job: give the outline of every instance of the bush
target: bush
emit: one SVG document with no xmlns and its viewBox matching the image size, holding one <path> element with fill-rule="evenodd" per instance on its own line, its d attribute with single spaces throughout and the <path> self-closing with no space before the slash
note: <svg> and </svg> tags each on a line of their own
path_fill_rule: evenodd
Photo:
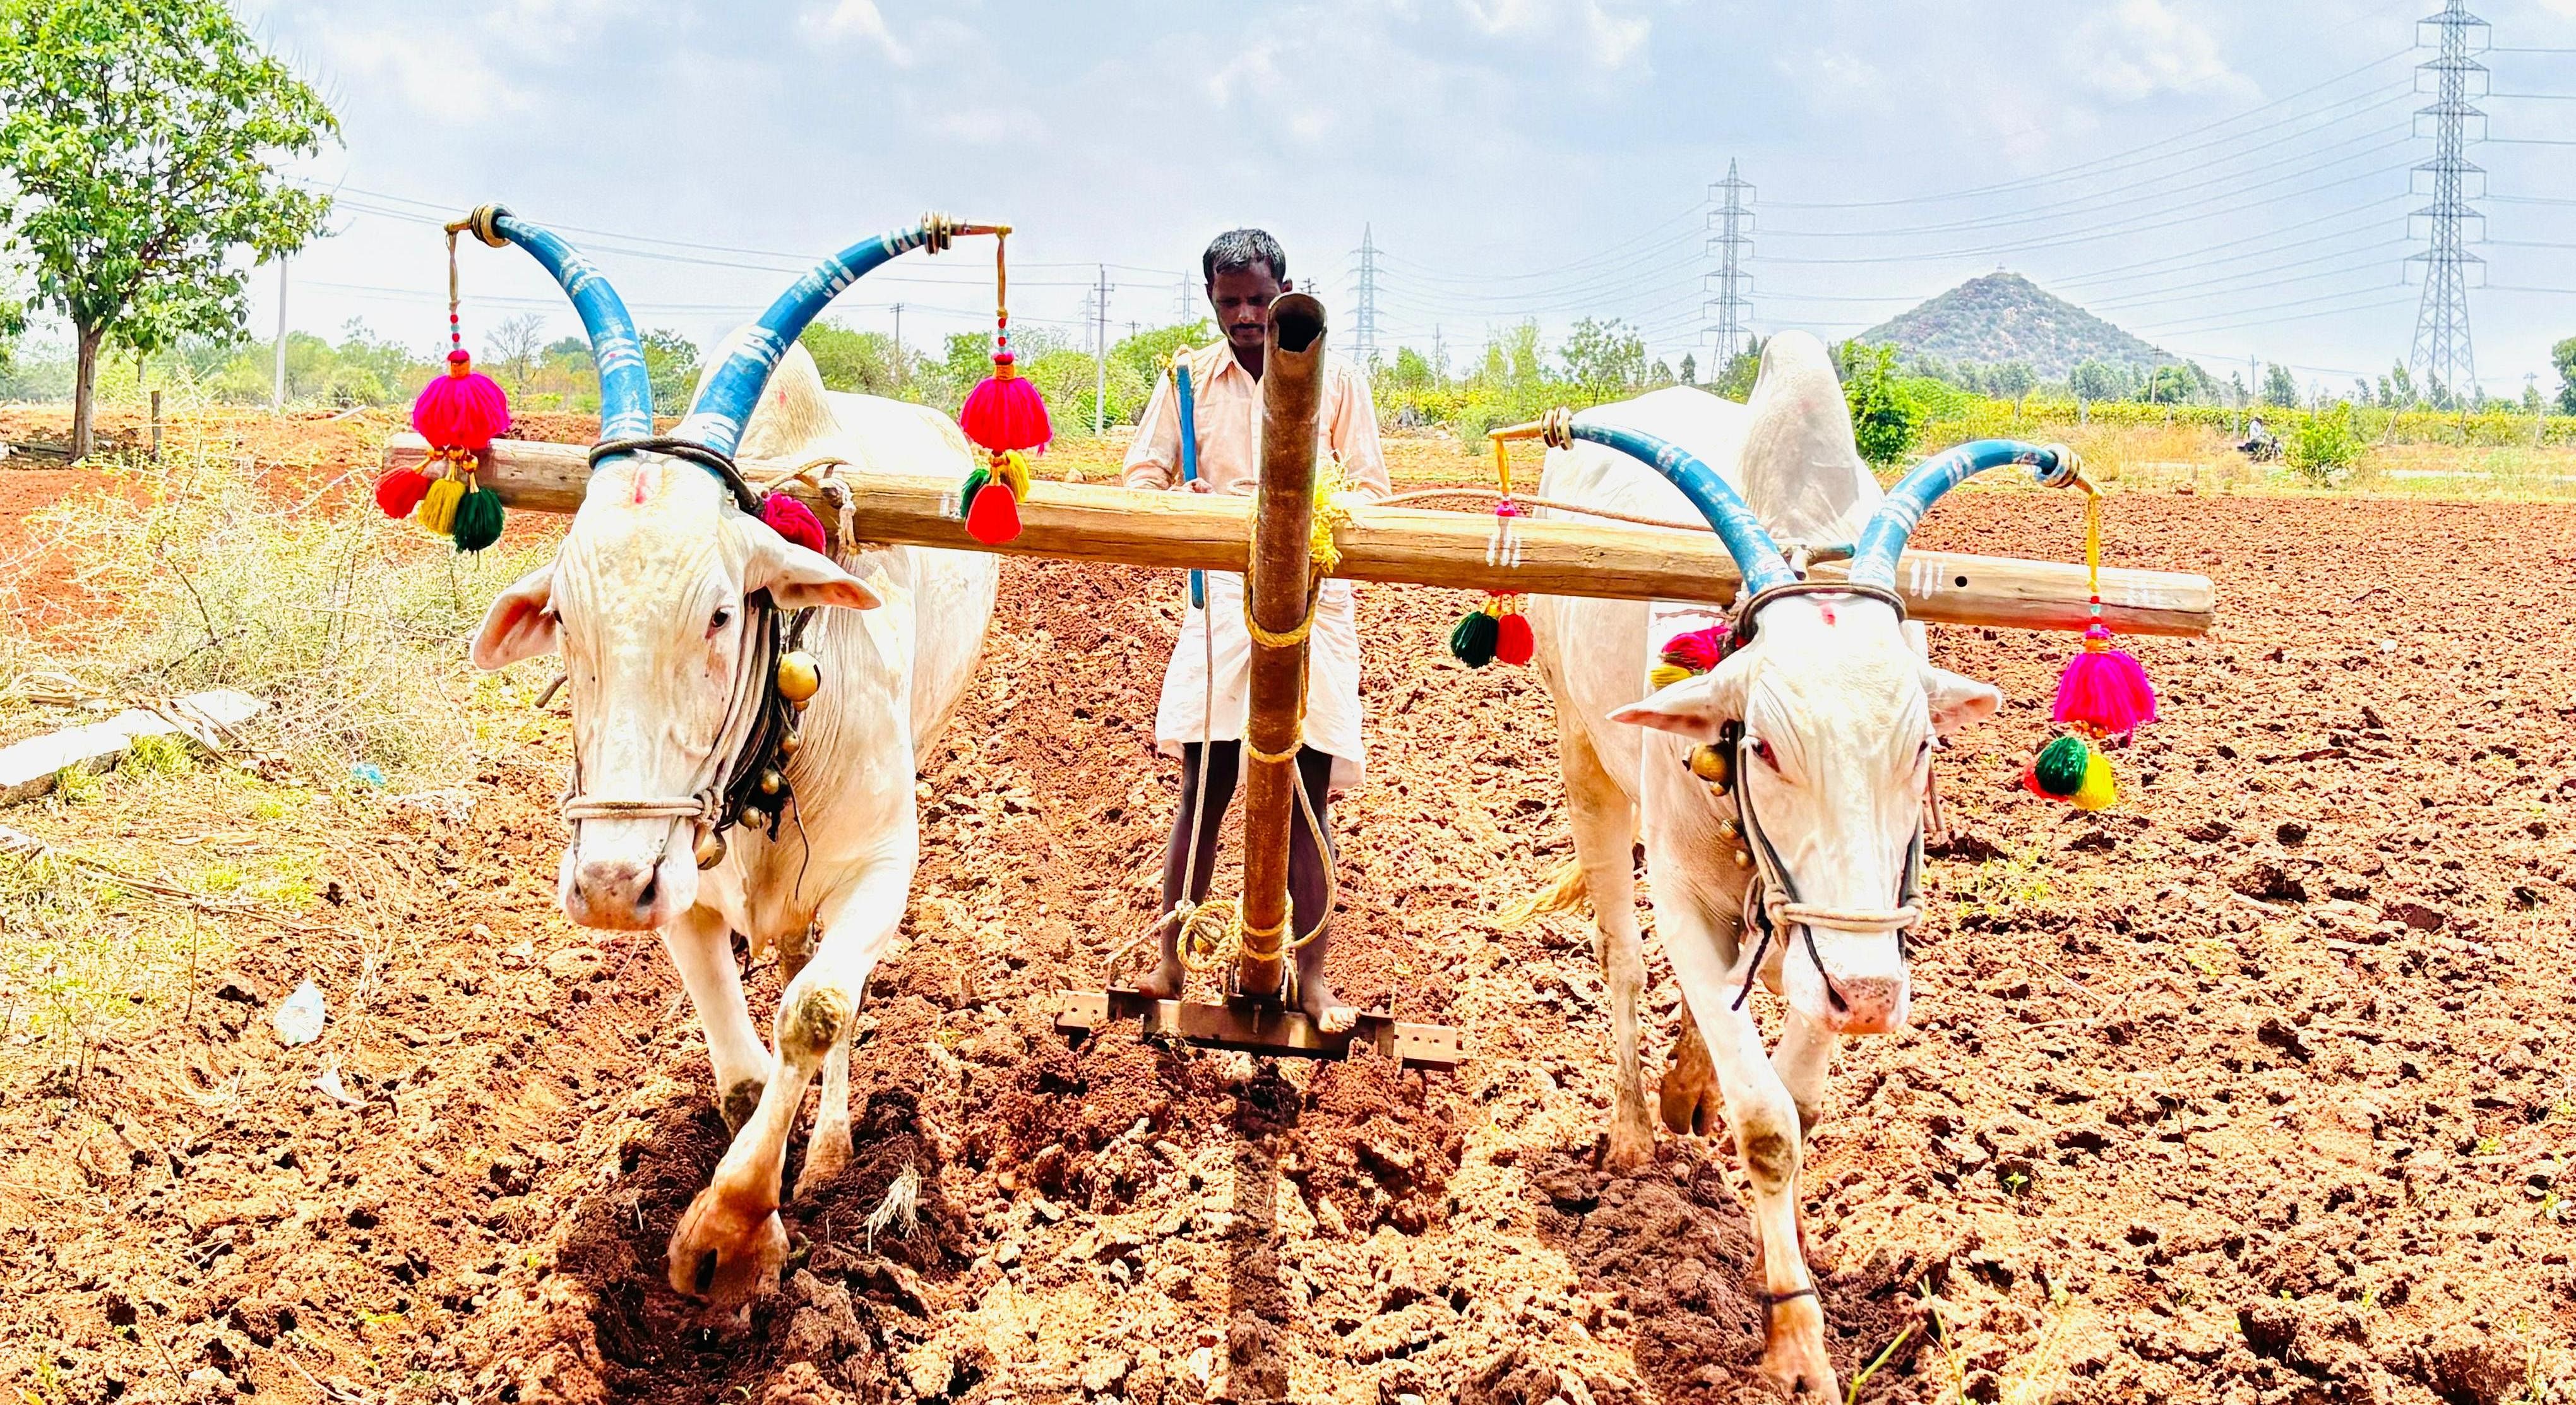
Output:
<svg viewBox="0 0 2576 1405">
<path fill-rule="evenodd" d="M 2348 404 L 2338 413 L 2313 415 L 2297 426 L 2283 452 L 2287 466 L 2301 478 L 2319 487 L 2336 487 L 2358 461 L 2363 443 L 2353 429 L 2351 408 Z"/>
<path fill-rule="evenodd" d="M 1865 461 L 1877 468 L 1885 468 L 1900 462 L 1914 448 L 1928 419 L 1923 407 L 1906 394 L 1893 372 L 1894 348 L 1886 346 L 1847 346 L 1848 370 L 1844 384 L 1858 449 Z"/>
</svg>

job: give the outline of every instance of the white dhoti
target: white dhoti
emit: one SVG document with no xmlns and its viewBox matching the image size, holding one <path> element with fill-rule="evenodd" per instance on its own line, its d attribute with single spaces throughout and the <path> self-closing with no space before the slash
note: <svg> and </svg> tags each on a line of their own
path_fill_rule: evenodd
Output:
<svg viewBox="0 0 2576 1405">
<path fill-rule="evenodd" d="M 1187 608 L 1162 690 L 1155 725 L 1156 748 L 1165 756 L 1180 757 L 1183 744 L 1242 740 L 1248 716 L 1250 639 L 1244 616 L 1242 576 L 1211 571 L 1205 574 L 1206 612 Z M 1307 682 L 1301 744 L 1332 756 L 1331 787 L 1338 792 L 1357 786 L 1365 772 L 1359 680 L 1360 660 L 1352 584 L 1344 580 L 1327 580 L 1322 587 L 1308 639 Z"/>
</svg>

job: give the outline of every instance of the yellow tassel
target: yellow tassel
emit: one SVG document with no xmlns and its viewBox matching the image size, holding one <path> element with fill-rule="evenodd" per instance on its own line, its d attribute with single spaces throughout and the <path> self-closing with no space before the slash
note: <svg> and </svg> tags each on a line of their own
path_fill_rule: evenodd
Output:
<svg viewBox="0 0 2576 1405">
<path fill-rule="evenodd" d="M 2111 765 L 2102 752 L 2094 751 L 2090 756 L 2082 785 L 2069 800 L 2077 809 L 2089 811 L 2105 810 L 2117 802 L 2117 789 Z"/>
<path fill-rule="evenodd" d="M 1650 686 L 1658 691 L 1694 676 L 1689 670 L 1675 664 L 1661 663 L 1651 668 L 1649 676 Z"/>
<path fill-rule="evenodd" d="M 1000 455 L 994 467 L 994 475 L 1008 487 L 1016 500 L 1027 501 L 1030 492 L 1031 473 L 1026 454 L 1013 449 Z"/>
<path fill-rule="evenodd" d="M 445 476 L 430 484 L 412 519 L 424 530 L 435 536 L 446 537 L 452 534 L 455 513 L 465 494 L 464 484 L 454 476 Z"/>
</svg>

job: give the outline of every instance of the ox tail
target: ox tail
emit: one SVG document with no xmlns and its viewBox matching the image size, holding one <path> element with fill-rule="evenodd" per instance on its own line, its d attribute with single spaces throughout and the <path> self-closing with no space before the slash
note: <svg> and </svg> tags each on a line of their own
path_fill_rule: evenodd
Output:
<svg viewBox="0 0 2576 1405">
<path fill-rule="evenodd" d="M 1571 856 L 1549 870 L 1541 887 L 1505 907 L 1499 915 L 1500 926 L 1507 929 L 1517 927 L 1540 915 L 1575 910 L 1586 901 L 1588 894 L 1579 858 Z"/>
</svg>

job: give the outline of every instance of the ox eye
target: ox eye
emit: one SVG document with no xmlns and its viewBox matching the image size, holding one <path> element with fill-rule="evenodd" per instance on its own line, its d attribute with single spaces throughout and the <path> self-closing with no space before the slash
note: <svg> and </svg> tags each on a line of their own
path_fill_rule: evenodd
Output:
<svg viewBox="0 0 2576 1405">
<path fill-rule="evenodd" d="M 1780 768 L 1773 749 L 1767 739 L 1756 738 L 1751 743 L 1752 749 L 1757 758 L 1777 772 Z"/>
<path fill-rule="evenodd" d="M 707 637 L 712 638 L 732 622 L 733 612 L 731 606 L 718 607 L 711 615 L 707 628 Z"/>
</svg>

